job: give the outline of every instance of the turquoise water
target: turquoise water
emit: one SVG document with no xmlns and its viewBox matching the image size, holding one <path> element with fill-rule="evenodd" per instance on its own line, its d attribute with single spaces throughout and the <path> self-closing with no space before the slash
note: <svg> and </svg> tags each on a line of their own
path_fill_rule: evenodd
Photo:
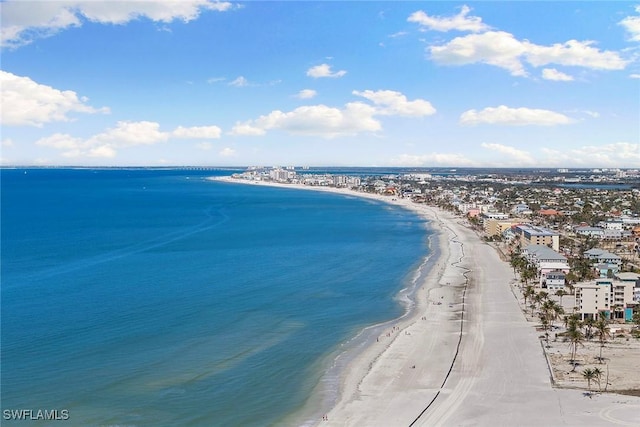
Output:
<svg viewBox="0 0 640 427">
<path fill-rule="evenodd" d="M 277 424 L 304 405 L 337 349 L 364 327 L 397 318 L 405 310 L 395 297 L 427 254 L 425 224 L 411 212 L 364 199 L 307 191 L 208 182 L 205 177 L 229 172 L 171 170 L 5 169 L 1 170 L 2 409 L 67 409 L 70 417 L 63 425 L 93 426 L 116 425 L 143 426 L 251 426 Z M 3 425 L 48 425 L 41 423 L 3 421 Z"/>
</svg>

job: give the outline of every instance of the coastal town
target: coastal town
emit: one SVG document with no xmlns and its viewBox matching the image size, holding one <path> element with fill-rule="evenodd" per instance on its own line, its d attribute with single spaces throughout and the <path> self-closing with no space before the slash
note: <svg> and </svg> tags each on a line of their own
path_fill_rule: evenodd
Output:
<svg viewBox="0 0 640 427">
<path fill-rule="evenodd" d="M 368 171 L 327 171 L 304 168 L 253 167 L 232 176 L 234 180 L 342 189 L 437 207 L 455 215 L 464 226 L 473 230 L 482 241 L 493 247 L 514 272 L 510 285 L 525 318 L 537 332 L 549 369 L 551 381 L 555 387 L 581 389 L 587 393 L 606 391 L 640 396 L 640 377 L 636 367 L 640 365 L 640 170 L 610 169 L 534 171 L 530 170 L 461 170 L 405 171 L 377 175 Z"/>
</svg>

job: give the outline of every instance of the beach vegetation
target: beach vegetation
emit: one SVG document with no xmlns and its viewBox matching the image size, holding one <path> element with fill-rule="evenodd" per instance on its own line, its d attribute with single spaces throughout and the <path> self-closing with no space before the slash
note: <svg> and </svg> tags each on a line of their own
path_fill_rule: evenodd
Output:
<svg viewBox="0 0 640 427">
<path fill-rule="evenodd" d="M 582 371 L 583 377 L 587 380 L 588 386 L 588 390 L 591 391 L 591 381 L 595 380 L 597 378 L 596 373 L 594 369 L 588 368 Z"/>
<path fill-rule="evenodd" d="M 569 342 L 569 347 L 571 351 L 570 362 L 573 366 L 572 372 L 575 371 L 576 365 L 576 357 L 578 346 L 582 345 L 584 339 L 584 335 L 580 328 L 580 323 L 577 314 L 569 317 L 568 327 L 566 333 L 566 337 Z"/>
<path fill-rule="evenodd" d="M 608 337 L 610 336 L 609 324 L 608 320 L 604 314 L 605 313 L 601 313 L 600 317 L 595 323 L 596 334 L 598 337 L 600 345 L 600 349 L 598 358 L 599 363 L 603 363 L 602 352 Z"/>
</svg>

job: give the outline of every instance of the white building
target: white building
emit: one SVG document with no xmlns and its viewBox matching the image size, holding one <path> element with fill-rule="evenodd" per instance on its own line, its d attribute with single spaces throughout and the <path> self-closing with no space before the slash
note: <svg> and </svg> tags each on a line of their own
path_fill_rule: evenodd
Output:
<svg viewBox="0 0 640 427">
<path fill-rule="evenodd" d="M 593 281 L 575 284 L 575 306 L 581 316 L 582 320 L 589 318 L 597 318 L 602 311 L 608 318 L 623 321 L 631 321 L 633 314 L 633 307 L 637 305 L 637 301 L 634 301 L 638 274 L 633 273 L 621 273 L 614 279 L 597 279 Z"/>
<path fill-rule="evenodd" d="M 600 227 L 599 227 L 580 226 L 582 227 L 576 227 L 575 230 L 576 234 L 580 235 L 589 236 L 600 239 L 602 239 L 604 235 L 604 229 Z"/>
<path fill-rule="evenodd" d="M 528 261 L 536 267 L 539 280 L 538 286 L 542 288 L 547 288 L 551 290 L 557 290 L 564 289 L 565 285 L 565 276 L 571 271 L 566 257 L 545 245 L 529 245 L 523 249 L 522 253 Z"/>
<path fill-rule="evenodd" d="M 619 268 L 622 263 L 621 257 L 617 255 L 599 248 L 592 248 L 592 249 L 585 251 L 584 255 L 587 259 L 601 263 L 616 264 Z"/>
<path fill-rule="evenodd" d="M 600 312 L 604 312 L 608 317 L 611 310 L 611 280 L 604 279 L 593 282 L 581 283 L 574 285 L 575 291 L 575 306 L 582 320 L 590 318 L 597 319 Z"/>
</svg>

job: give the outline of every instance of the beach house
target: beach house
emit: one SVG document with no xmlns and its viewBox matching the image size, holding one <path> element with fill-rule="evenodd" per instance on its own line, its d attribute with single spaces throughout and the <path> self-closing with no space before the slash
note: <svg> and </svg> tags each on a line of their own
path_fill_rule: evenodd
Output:
<svg viewBox="0 0 640 427">
<path fill-rule="evenodd" d="M 529 245 L 523 249 L 522 253 L 529 263 L 536 267 L 538 282 L 538 287 L 556 291 L 565 288 L 566 275 L 571 270 L 566 257 L 545 245 Z"/>
</svg>

